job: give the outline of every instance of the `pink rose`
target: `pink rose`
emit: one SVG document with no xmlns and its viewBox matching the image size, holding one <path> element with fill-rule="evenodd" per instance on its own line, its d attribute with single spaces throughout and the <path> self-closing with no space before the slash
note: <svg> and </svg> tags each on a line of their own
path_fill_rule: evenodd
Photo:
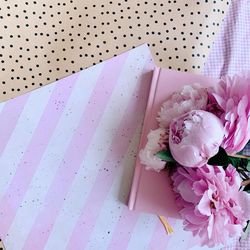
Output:
<svg viewBox="0 0 250 250">
<path fill-rule="evenodd" d="M 163 161 L 155 155 L 158 151 L 165 149 L 168 141 L 168 135 L 165 129 L 161 128 L 159 128 L 155 130 L 151 130 L 147 137 L 148 140 L 146 145 L 145 146 L 139 153 L 140 160 L 141 164 L 145 165 L 147 170 L 154 170 L 158 172 L 164 168 L 166 164 L 167 163 Z"/>
<path fill-rule="evenodd" d="M 199 167 L 207 163 L 208 159 L 217 154 L 222 141 L 224 136 L 223 131 L 223 127 L 222 123 L 219 118 L 211 113 L 201 110 L 193 110 L 173 120 L 170 125 L 169 138 L 169 147 L 173 157 L 178 163 L 186 167 Z"/>
<path fill-rule="evenodd" d="M 180 214 L 184 220 L 184 229 L 192 232 L 194 236 L 198 235 L 201 239 L 202 245 L 207 245 L 210 247 L 221 243 L 225 245 L 230 237 L 240 237 L 242 230 L 246 225 L 246 221 L 250 218 L 249 203 L 249 195 L 245 192 L 239 190 L 241 182 L 241 179 L 238 173 L 233 166 L 229 165 L 226 170 L 219 166 L 205 165 L 199 168 L 190 168 L 178 167 L 177 170 L 172 177 L 177 204 L 180 210 Z"/>
<path fill-rule="evenodd" d="M 163 104 L 158 114 L 159 116 L 157 119 L 160 125 L 160 127 L 168 128 L 172 120 L 177 117 L 192 110 L 205 110 L 206 108 L 208 98 L 207 97 L 207 91 L 206 89 L 201 87 L 197 82 L 196 84 L 184 86 L 180 92 L 176 92 L 171 95 Z"/>
<path fill-rule="evenodd" d="M 238 76 L 231 77 L 225 77 L 219 82 L 211 93 L 214 97 L 218 104 L 222 109 L 223 113 L 215 111 L 214 113 L 222 120 L 224 127 L 224 132 L 225 136 L 223 141 L 222 146 L 228 153 L 233 154 L 238 152 L 242 150 L 250 139 L 250 75 Z"/>
</svg>

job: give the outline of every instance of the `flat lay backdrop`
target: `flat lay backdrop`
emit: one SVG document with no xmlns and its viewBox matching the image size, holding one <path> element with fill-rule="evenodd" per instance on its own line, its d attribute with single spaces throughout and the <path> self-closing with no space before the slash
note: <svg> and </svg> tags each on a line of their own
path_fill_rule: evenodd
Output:
<svg viewBox="0 0 250 250">
<path fill-rule="evenodd" d="M 189 234 L 183 232 L 181 223 L 170 220 L 175 232 L 172 236 L 166 236 L 161 224 L 156 216 L 127 211 L 126 204 L 133 173 L 133 167 L 147 96 L 151 72 L 154 67 L 149 49 L 144 45 L 127 53 L 47 86 L 7 102 L 0 104 L 0 164 L 3 168 L 0 178 L 0 235 L 7 249 L 13 250 L 20 249 L 30 250 L 37 249 L 155 249 L 207 249 L 195 246 Z M 201 70 L 203 63 L 207 60 L 203 73 L 211 76 L 218 77 L 224 74 L 232 74 L 249 68 L 250 64 L 248 54 L 249 18 L 249 1 L 242 0 L 232 2 L 227 16 L 207 59 L 208 50 L 199 65 L 200 56 L 193 57 L 191 52 L 190 60 L 184 61 L 189 52 L 180 53 L 180 58 L 192 68 L 181 67 L 178 61 L 168 61 L 169 54 L 165 51 L 160 62 L 156 54 L 158 46 L 150 46 L 155 62 L 178 69 Z M 45 67 L 41 77 L 33 59 L 27 60 L 23 66 L 31 63 L 34 74 L 15 75 L 18 81 L 11 80 L 17 71 L 5 72 L 12 69 L 9 65 L 1 76 L 4 82 L 2 100 L 39 86 L 40 83 L 44 84 L 79 70 L 74 64 L 65 63 L 75 52 L 74 48 L 62 65 L 64 70 L 56 70 L 57 66 Z M 77 2 L 45 3 L 28 1 L 23 3 L 26 8 L 17 18 L 32 6 L 45 5 L 48 10 L 55 11 L 54 5 L 64 7 Z M 83 68 L 112 56 L 105 53 L 105 57 L 96 60 L 95 54 L 89 62 L 84 58 L 75 61 Z M 236 242 L 224 249 L 249 249 L 249 241 Z M 15 42 L 11 48 L 3 45 L 2 58 L 20 54 L 5 52 L 19 44 Z M 224 4 L 220 11 L 214 12 L 222 17 L 227 5 L 225 1 L 204 1 Z M 3 2 L 6 10 L 10 10 L 14 4 L 13 0 Z M 155 2 L 161 9 L 165 3 L 178 4 L 182 1 Z M 11 57 L 3 61 L 2 65 L 7 62 L 17 66 L 20 59 L 16 63 Z M 2 42 L 11 33 L 3 26 L 5 34 L 0 40 Z M 14 17 L 11 13 L 6 13 L 2 19 Z M 183 1 L 185 7 L 191 6 L 187 1 Z M 53 77 L 49 77 L 48 71 L 52 69 Z M 197 6 L 201 5 L 200 1 L 194 1 Z M 38 76 L 45 79 L 37 82 Z M 209 40 L 205 39 L 199 42 L 204 43 Z M 42 47 L 34 48 L 43 51 Z M 45 38 L 50 36 L 39 34 Z M 55 46 L 54 52 L 60 47 Z M 18 8 L 22 4 L 17 2 Z M 15 90 L 9 92 L 8 88 Z M 22 38 L 17 36 L 17 41 Z M 46 46 L 42 42 L 40 46 Z M 124 47 L 125 51 L 130 47 Z"/>
</svg>

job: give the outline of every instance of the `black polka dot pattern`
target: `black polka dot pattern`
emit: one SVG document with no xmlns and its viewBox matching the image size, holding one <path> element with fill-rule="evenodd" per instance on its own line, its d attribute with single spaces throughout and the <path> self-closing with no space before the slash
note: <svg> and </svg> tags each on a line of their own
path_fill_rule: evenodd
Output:
<svg viewBox="0 0 250 250">
<path fill-rule="evenodd" d="M 1 239 L 0 240 L 0 250 L 6 250 L 6 249 Z"/>
<path fill-rule="evenodd" d="M 83 0 L 55 1 L 43 0 L 39 1 L 23 0 L 2 0 L 0 8 L 0 58 L 1 64 L 0 73 L 0 101 L 16 96 L 61 78 L 112 57 L 137 46 L 143 43 L 147 43 L 151 50 L 156 64 L 160 66 L 183 71 L 200 71 L 205 61 L 209 49 L 212 43 L 227 9 L 228 1 L 224 0 L 210 1 L 190 1 L 186 0 L 166 1 L 119 0 L 115 1 L 105 0 L 101 1 L 95 0 Z"/>
</svg>

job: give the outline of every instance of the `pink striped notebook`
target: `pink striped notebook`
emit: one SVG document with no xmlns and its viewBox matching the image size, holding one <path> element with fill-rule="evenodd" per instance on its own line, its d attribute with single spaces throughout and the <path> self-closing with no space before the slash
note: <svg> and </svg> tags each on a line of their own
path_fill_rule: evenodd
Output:
<svg viewBox="0 0 250 250">
<path fill-rule="evenodd" d="M 132 167 L 134 163 L 134 153 L 139 142 L 139 135 L 147 100 L 154 65 L 147 45 L 143 45 L 116 57 L 26 94 L 0 104 L 0 236 L 7 250 L 50 250 L 63 249 L 67 250 L 90 249 L 117 249 L 116 242 L 125 249 L 129 240 L 127 232 L 131 231 L 139 215 L 127 213 L 126 198 L 130 188 L 127 180 L 131 180 Z M 122 233 L 125 237 L 120 236 L 120 228 Z"/>
<path fill-rule="evenodd" d="M 174 195 L 171 185 L 171 181 L 167 171 L 162 171 L 159 173 L 146 170 L 140 163 L 139 157 L 137 157 L 134 176 L 128 205 L 129 209 L 164 215 L 167 217 L 179 218 L 179 216 L 175 202 Z M 146 111 L 144 120 L 144 124 L 140 143 L 139 150 L 144 147 L 147 141 L 147 135 L 151 129 L 155 129 L 158 127 L 156 119 L 160 107 L 166 98 L 172 93 L 179 90 L 182 86 L 194 83 L 199 83 L 205 86 L 213 86 L 217 81 L 217 80 L 199 75 L 158 68 L 156 68 L 153 75 Z"/>
</svg>

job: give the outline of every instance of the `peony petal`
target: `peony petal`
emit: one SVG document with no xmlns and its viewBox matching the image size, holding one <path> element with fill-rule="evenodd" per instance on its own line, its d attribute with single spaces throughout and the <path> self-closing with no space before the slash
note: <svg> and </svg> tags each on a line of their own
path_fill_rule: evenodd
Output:
<svg viewBox="0 0 250 250">
<path fill-rule="evenodd" d="M 168 129 L 170 124 L 172 120 L 178 117 L 183 114 L 188 112 L 192 110 L 205 110 L 206 108 L 208 96 L 207 98 L 207 90 L 203 88 L 198 84 L 194 84 L 192 85 L 187 85 L 183 87 L 181 91 L 173 93 L 162 105 L 160 110 L 158 113 L 157 121 L 159 122 L 160 127 L 163 127 Z"/>
<path fill-rule="evenodd" d="M 194 225 L 200 225 L 207 221 L 207 216 L 201 216 L 199 217 L 194 214 L 194 209 L 193 207 L 188 209 L 186 208 L 182 209 L 180 212 L 180 214 L 184 216 L 185 220 Z"/>
<path fill-rule="evenodd" d="M 211 191 L 209 190 L 207 190 L 204 194 L 197 206 L 198 209 L 201 214 L 209 216 L 211 215 L 211 206 L 210 208 L 211 201 L 209 197 L 210 195 L 211 197 Z"/>
<path fill-rule="evenodd" d="M 239 202 L 242 209 L 244 213 L 244 217 L 250 219 L 250 194 L 249 194 L 246 192 L 241 192 L 239 196 Z"/>
<path fill-rule="evenodd" d="M 219 147 L 223 140 L 224 134 L 224 130 L 223 125 L 219 118 L 211 113 L 206 111 L 198 110 L 194 110 L 179 117 L 172 121 L 170 125 L 169 138 L 169 147 L 174 158 L 178 163 L 186 167 L 200 167 L 207 163 L 208 159 L 215 155 L 218 151 Z"/>
<path fill-rule="evenodd" d="M 226 106 L 225 101 L 222 97 L 214 93 L 213 95 L 218 104 L 222 107 L 221 108 L 225 110 Z"/>
<path fill-rule="evenodd" d="M 165 168 L 166 163 L 155 156 L 155 153 L 161 150 L 162 150 L 162 143 L 160 143 L 161 138 L 167 136 L 167 134 L 166 130 L 162 128 L 159 128 L 155 130 L 151 130 L 147 137 L 148 140 L 144 148 L 139 152 L 139 156 L 141 164 L 145 165 L 147 170 L 154 170 L 158 172 L 163 169 Z"/>
<path fill-rule="evenodd" d="M 236 237 L 240 237 L 242 233 L 243 227 L 242 225 L 226 224 L 225 227 L 228 232 L 230 237 L 232 237 L 232 236 L 236 238 Z"/>
<path fill-rule="evenodd" d="M 191 182 L 187 180 L 183 180 L 179 185 L 177 188 L 177 189 L 184 200 L 191 203 L 197 203 L 199 201 L 199 197 L 195 196 L 193 191 L 192 188 Z"/>
<path fill-rule="evenodd" d="M 230 164 L 225 172 L 221 166 L 215 166 L 205 165 L 198 169 L 179 167 L 173 176 L 175 176 L 174 180 L 178 181 L 181 191 L 176 188 L 176 181 L 173 182 L 175 192 L 178 192 L 176 202 L 180 208 L 180 212 L 181 216 L 184 220 L 184 226 L 185 230 L 190 230 L 194 234 L 199 236 L 202 244 L 211 247 L 220 244 L 226 244 L 230 239 L 230 237 L 237 237 L 242 230 L 246 222 L 250 217 L 250 203 L 248 194 L 243 192 L 239 192 L 240 182 L 240 178 L 238 172 Z M 188 191 L 192 190 L 194 198 L 195 196 L 201 198 L 194 203 L 187 202 L 191 194 L 186 192 L 185 187 Z M 195 173 L 198 177 L 194 177 Z"/>
<path fill-rule="evenodd" d="M 182 175 L 184 177 L 192 181 L 200 180 L 199 179 L 199 178 L 196 172 L 196 169 L 194 168 L 186 168 L 180 165 L 177 165 L 177 169 L 178 173 Z"/>
<path fill-rule="evenodd" d="M 214 89 L 212 93 L 218 103 L 225 111 L 224 118 L 222 117 L 224 123 L 225 133 L 225 137 L 222 145 L 228 153 L 233 154 L 242 150 L 250 139 L 250 121 L 249 117 L 250 105 L 250 79 L 249 75 L 236 75 L 233 77 L 223 77 L 219 83 Z"/>
<path fill-rule="evenodd" d="M 148 152 L 146 149 L 142 149 L 139 153 L 139 156 L 141 164 L 145 165 L 147 170 L 154 170 L 158 172 L 163 169 L 164 169 L 166 164 L 165 162 L 161 160 L 157 157 L 152 154 L 152 152 Z"/>
<path fill-rule="evenodd" d="M 213 214 L 209 217 L 208 228 L 207 226 L 208 238 L 211 239 L 212 238 L 212 234 L 214 225 L 214 215 Z"/>
<path fill-rule="evenodd" d="M 195 181 L 193 184 L 193 188 L 195 195 L 196 195 L 200 196 L 204 194 L 204 193 L 208 188 L 207 182 L 206 182 L 203 180 L 198 180 L 200 181 Z"/>
</svg>

